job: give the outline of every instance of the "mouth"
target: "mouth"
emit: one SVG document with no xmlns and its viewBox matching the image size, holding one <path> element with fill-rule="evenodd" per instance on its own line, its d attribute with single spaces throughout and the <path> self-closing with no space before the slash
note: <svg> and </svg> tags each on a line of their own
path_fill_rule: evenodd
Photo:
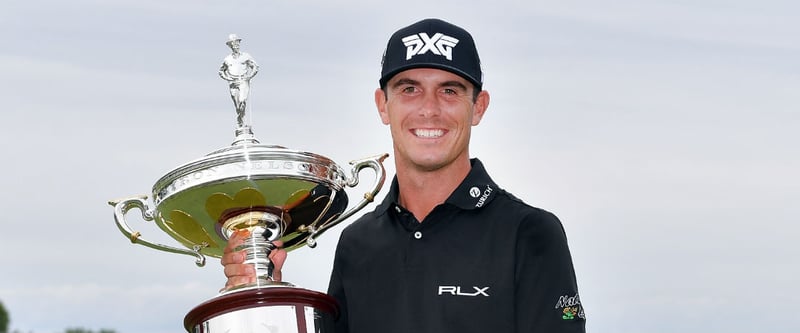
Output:
<svg viewBox="0 0 800 333">
<path fill-rule="evenodd" d="M 443 136 L 445 132 L 443 129 L 415 129 L 411 131 L 414 135 L 420 138 L 438 138 Z"/>
</svg>

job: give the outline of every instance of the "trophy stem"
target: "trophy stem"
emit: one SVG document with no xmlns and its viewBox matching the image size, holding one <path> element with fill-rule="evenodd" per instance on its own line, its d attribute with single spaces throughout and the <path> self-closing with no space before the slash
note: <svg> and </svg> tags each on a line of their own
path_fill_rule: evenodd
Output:
<svg viewBox="0 0 800 333">
<path fill-rule="evenodd" d="M 270 253 L 277 248 L 272 242 L 268 240 L 257 230 L 253 230 L 244 245 L 240 246 L 237 250 L 244 249 L 246 254 L 245 264 L 251 264 L 255 268 L 256 274 L 255 286 L 262 286 L 274 283 L 274 264 L 269 257 Z"/>
<path fill-rule="evenodd" d="M 228 237 L 238 230 L 249 230 L 249 237 L 234 250 L 239 251 L 244 250 L 246 255 L 244 263 L 253 265 L 256 273 L 256 280 L 252 283 L 234 287 L 224 290 L 223 293 L 248 288 L 270 286 L 293 286 L 290 284 L 274 280 L 274 264 L 269 257 L 270 253 L 278 247 L 272 241 L 279 239 L 283 231 L 283 218 L 280 210 L 262 207 L 263 210 L 250 210 L 225 219 L 222 227 Z"/>
</svg>

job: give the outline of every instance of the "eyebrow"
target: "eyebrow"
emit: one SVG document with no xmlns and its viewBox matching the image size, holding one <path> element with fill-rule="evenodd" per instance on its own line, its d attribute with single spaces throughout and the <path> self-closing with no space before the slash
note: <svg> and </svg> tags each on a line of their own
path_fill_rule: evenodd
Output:
<svg viewBox="0 0 800 333">
<path fill-rule="evenodd" d="M 454 87 L 462 89 L 463 91 L 467 91 L 468 89 L 464 84 L 458 81 L 447 81 L 440 84 L 440 87 Z"/>
<path fill-rule="evenodd" d="M 458 81 L 452 80 L 450 81 L 446 81 L 439 84 L 439 87 L 453 87 L 462 89 L 463 91 L 467 91 L 468 88 L 462 83 Z M 397 88 L 402 85 L 419 85 L 419 81 L 407 78 L 402 78 L 398 80 L 393 84 L 392 83 L 392 88 Z"/>
<path fill-rule="evenodd" d="M 418 81 L 406 78 L 402 78 L 392 84 L 392 88 L 397 88 L 402 85 L 419 85 L 419 83 Z"/>
</svg>

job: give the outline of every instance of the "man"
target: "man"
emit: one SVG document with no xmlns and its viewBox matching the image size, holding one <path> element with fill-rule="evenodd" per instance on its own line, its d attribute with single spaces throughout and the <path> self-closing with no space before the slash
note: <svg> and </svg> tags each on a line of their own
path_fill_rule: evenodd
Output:
<svg viewBox="0 0 800 333">
<path fill-rule="evenodd" d="M 479 124 L 489 104 L 489 93 L 484 91 L 479 59 L 472 37 L 467 31 L 441 20 L 426 19 L 399 30 L 390 38 L 383 60 L 380 84 L 374 96 L 380 118 L 392 134 L 396 174 L 386 198 L 377 207 L 344 229 L 337 247 L 328 293 L 338 301 L 342 309 L 336 332 L 545 332 L 584 332 L 585 320 L 565 235 L 561 223 L 553 214 L 526 204 L 502 189 L 491 180 L 480 161 L 469 157 L 470 128 Z M 252 270 L 242 265 L 243 257 L 232 249 L 240 240 L 234 236 L 223 259 L 229 286 L 252 281 Z M 279 268 L 285 258 L 285 252 L 275 251 L 273 256 Z"/>
</svg>

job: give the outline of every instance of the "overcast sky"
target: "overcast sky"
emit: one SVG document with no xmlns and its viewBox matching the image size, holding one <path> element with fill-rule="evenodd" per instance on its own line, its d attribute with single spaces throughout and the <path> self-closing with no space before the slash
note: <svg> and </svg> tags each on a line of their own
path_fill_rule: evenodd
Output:
<svg viewBox="0 0 800 333">
<path fill-rule="evenodd" d="M 343 166 L 350 160 L 392 151 L 388 128 L 380 123 L 373 102 L 383 48 L 392 31 L 426 17 L 444 18 L 471 31 L 481 54 L 491 104 L 483 121 L 473 132 L 472 156 L 481 158 L 496 181 L 512 193 L 559 216 L 567 231 L 590 333 L 683 332 L 795 332 L 800 304 L 799 225 L 800 208 L 800 43 L 799 2 L 787 0 L 447 1 L 263 1 L 127 0 L 9 1 L 0 9 L 0 123 L 1 165 L 0 299 L 10 314 L 12 331 L 58 333 L 68 327 L 109 328 L 122 333 L 180 333 L 184 315 L 193 307 L 215 295 L 225 280 L 217 259 L 198 269 L 190 257 L 160 252 L 129 243 L 116 228 L 107 200 L 148 193 L 157 179 L 175 167 L 232 143 L 236 113 L 217 70 L 229 50 L 224 43 L 231 32 L 243 38 L 242 46 L 262 67 L 254 82 L 249 106 L 254 130 L 261 141 L 325 155 Z M 346 222 L 320 238 L 320 247 L 291 252 L 283 279 L 307 288 L 325 291 L 338 234 Z M 150 240 L 178 245 L 151 224 L 137 219 L 133 212 L 130 223 Z M 386 162 L 393 175 L 393 159 Z"/>
</svg>

